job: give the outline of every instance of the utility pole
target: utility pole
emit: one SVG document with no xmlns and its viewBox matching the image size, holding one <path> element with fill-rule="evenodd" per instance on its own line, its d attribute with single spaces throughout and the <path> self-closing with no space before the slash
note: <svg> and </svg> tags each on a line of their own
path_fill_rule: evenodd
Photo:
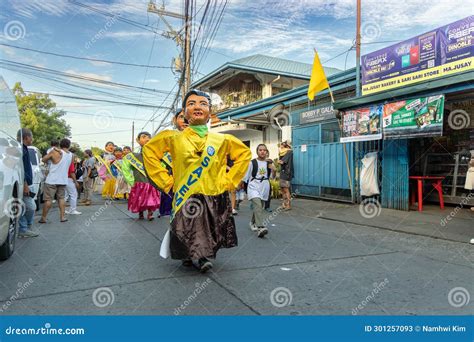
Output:
<svg viewBox="0 0 474 342">
<path fill-rule="evenodd" d="M 192 18 L 189 12 L 190 6 L 190 0 L 184 0 L 184 5 L 185 11 L 184 15 L 182 14 L 166 11 L 164 5 L 158 8 L 153 0 L 150 0 L 147 11 L 151 13 L 157 14 L 167 27 L 168 31 L 163 36 L 170 39 L 173 39 L 182 50 L 182 54 L 185 60 L 184 67 L 180 72 L 184 72 L 184 81 L 181 87 L 181 94 L 184 95 L 190 86 L 191 82 L 191 24 Z M 165 17 L 170 17 L 184 20 L 184 27 L 176 31 L 168 22 Z M 181 33 L 184 28 L 184 40 Z"/>
<path fill-rule="evenodd" d="M 360 29 L 361 25 L 361 0 L 357 0 L 357 7 L 356 28 L 356 96 L 359 97 L 361 92 L 360 79 L 360 67 L 361 39 Z"/>
<path fill-rule="evenodd" d="M 134 135 L 134 121 L 132 121 L 132 141 L 131 145 L 132 149 L 132 153 L 134 150 L 134 144 L 135 140 Z"/>
<path fill-rule="evenodd" d="M 191 18 L 189 14 L 189 0 L 185 0 L 185 77 L 184 88 L 182 93 L 183 97 L 189 89 L 191 84 Z"/>
</svg>

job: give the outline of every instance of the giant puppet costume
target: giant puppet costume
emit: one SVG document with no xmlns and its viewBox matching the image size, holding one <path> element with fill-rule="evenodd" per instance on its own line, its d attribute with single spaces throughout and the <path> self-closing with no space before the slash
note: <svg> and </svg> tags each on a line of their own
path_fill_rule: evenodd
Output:
<svg viewBox="0 0 474 342">
<path fill-rule="evenodd" d="M 231 135 L 208 132 L 206 124 L 210 116 L 210 99 L 207 94 L 193 89 L 185 95 L 183 106 L 189 126 L 182 131 L 162 131 L 143 147 L 144 164 L 150 180 L 165 193 L 174 192 L 170 234 L 170 251 L 172 259 L 181 259 L 184 265 L 191 265 L 194 260 L 202 273 L 212 268 L 212 263 L 207 259 L 216 257 L 217 251 L 221 248 L 230 248 L 237 245 L 237 236 L 228 191 L 235 190 L 246 173 L 251 157 L 251 153 L 248 147 Z M 173 172 L 172 176 L 161 163 L 167 151 L 171 155 Z M 226 173 L 227 156 L 235 162 L 231 169 Z"/>
<path fill-rule="evenodd" d="M 116 176 L 111 168 L 111 165 L 115 159 L 114 152 L 115 148 L 115 144 L 112 142 L 107 142 L 105 146 L 105 151 L 103 157 L 99 156 L 96 156 L 101 165 L 98 172 L 100 177 L 104 182 L 102 190 L 102 197 L 107 199 L 111 199 L 114 197 L 115 191 Z"/>
<path fill-rule="evenodd" d="M 122 169 L 123 157 L 123 151 L 121 147 L 116 147 L 114 153 L 115 159 L 111 166 L 112 171 L 116 174 L 116 179 L 114 195 L 115 199 L 127 198 L 127 195 L 130 191 L 130 187 L 127 183 L 123 175 Z"/>
<path fill-rule="evenodd" d="M 144 217 L 143 211 L 148 211 L 147 220 L 153 220 L 153 212 L 160 207 L 160 194 L 149 182 L 143 164 L 143 157 L 141 153 L 136 153 L 130 152 L 122 159 L 122 170 L 123 176 L 128 185 L 132 187 L 130 193 L 128 201 L 128 210 L 134 213 L 139 213 L 139 219 L 143 219 Z M 141 132 L 138 135 L 136 140 L 142 148 L 150 140 L 151 136 L 148 132 Z"/>
</svg>

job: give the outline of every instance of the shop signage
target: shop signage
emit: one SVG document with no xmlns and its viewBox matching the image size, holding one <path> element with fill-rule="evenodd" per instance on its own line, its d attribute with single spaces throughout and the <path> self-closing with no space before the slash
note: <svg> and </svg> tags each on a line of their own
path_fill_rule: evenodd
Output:
<svg viewBox="0 0 474 342">
<path fill-rule="evenodd" d="M 318 122 L 330 119 L 335 119 L 334 111 L 332 106 L 324 106 L 326 107 L 322 107 L 300 113 L 300 124 L 304 124 L 314 122 Z"/>
<path fill-rule="evenodd" d="M 349 142 L 362 141 L 377 140 L 382 138 L 381 123 L 383 108 L 382 104 L 381 105 L 373 106 L 351 110 L 344 112 L 342 116 L 342 134 L 340 140 L 341 143 Z"/>
<path fill-rule="evenodd" d="M 409 137 L 420 136 L 441 136 L 443 127 L 444 95 L 438 95 L 436 96 L 427 97 L 395 102 L 384 105 L 383 112 L 383 118 L 382 122 L 384 139 Z"/>
<path fill-rule="evenodd" d="M 474 15 L 463 19 L 383 49 L 364 55 L 361 59 L 362 81 L 362 96 L 430 80 L 449 75 L 474 70 Z"/>
</svg>

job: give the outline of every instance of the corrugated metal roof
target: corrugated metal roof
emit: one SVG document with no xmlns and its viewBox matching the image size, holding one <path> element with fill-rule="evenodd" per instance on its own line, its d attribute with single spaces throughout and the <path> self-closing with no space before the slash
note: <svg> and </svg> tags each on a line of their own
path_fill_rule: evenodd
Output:
<svg viewBox="0 0 474 342">
<path fill-rule="evenodd" d="M 270 74 L 279 75 L 309 80 L 311 74 L 312 64 L 305 63 L 259 54 L 254 55 L 228 62 L 221 66 L 217 69 L 206 75 L 197 81 L 193 82 L 192 87 L 199 87 L 227 69 L 237 69 Z M 324 67 L 325 72 L 327 77 L 342 71 L 336 68 Z"/>
<path fill-rule="evenodd" d="M 258 54 L 231 61 L 230 64 L 238 65 L 267 70 L 270 72 L 277 72 L 286 73 L 310 77 L 311 74 L 312 64 L 304 63 L 270 56 L 259 54 Z M 340 70 L 334 68 L 330 68 L 324 67 L 325 71 L 327 76 L 328 76 L 340 71 Z"/>
</svg>

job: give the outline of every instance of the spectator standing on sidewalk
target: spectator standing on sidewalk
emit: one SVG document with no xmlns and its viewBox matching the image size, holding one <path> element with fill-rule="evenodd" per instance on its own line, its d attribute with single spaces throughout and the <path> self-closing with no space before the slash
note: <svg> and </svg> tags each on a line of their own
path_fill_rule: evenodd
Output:
<svg viewBox="0 0 474 342">
<path fill-rule="evenodd" d="M 282 195 L 283 201 L 283 206 L 282 204 L 284 210 L 291 210 L 291 193 L 290 195 L 291 181 L 294 175 L 293 162 L 293 152 L 290 145 L 288 141 L 286 141 L 281 143 L 280 147 L 279 156 L 279 164 L 281 165 L 280 178 L 280 187 Z"/>
<path fill-rule="evenodd" d="M 71 143 L 69 139 L 62 139 L 60 142 L 60 149 L 54 147 L 47 155 L 42 158 L 42 162 L 46 163 L 50 160 L 52 161 L 48 175 L 45 181 L 44 198 L 45 202 L 43 208 L 42 216 L 39 223 L 46 223 L 47 216 L 52 204 L 55 194 L 58 200 L 60 211 L 60 222 L 64 222 L 68 221 L 65 217 L 65 189 L 68 182 L 68 171 L 71 164 L 73 162 L 72 153 L 69 152 L 69 148 Z"/>
<path fill-rule="evenodd" d="M 265 144 L 259 144 L 257 147 L 257 158 L 252 160 L 251 161 L 246 175 L 244 180 L 247 184 L 247 193 L 248 199 L 252 204 L 253 213 L 250 225 L 251 230 L 257 232 L 257 237 L 262 238 L 268 233 L 268 229 L 265 227 L 264 220 L 265 215 L 264 212 L 264 206 L 269 197 L 270 191 L 270 184 L 269 179 L 275 168 L 272 163 L 268 163 L 267 156 L 268 150 Z"/>
<path fill-rule="evenodd" d="M 33 183 L 33 173 L 27 146 L 31 146 L 33 141 L 33 136 L 31 130 L 26 128 L 23 128 L 18 131 L 17 136 L 18 142 L 22 142 L 22 154 L 24 173 L 23 202 L 25 206 L 19 220 L 19 237 L 36 237 L 40 234 L 31 230 L 33 223 L 34 214 L 36 209 L 36 205 L 33 198 L 34 194 L 30 193 L 29 185 L 30 187 Z"/>
<path fill-rule="evenodd" d="M 84 151 L 86 155 L 86 159 L 84 161 L 83 185 L 84 189 L 84 197 L 80 204 L 87 206 L 91 205 L 91 197 L 93 190 L 93 186 L 94 180 L 98 175 L 98 173 L 95 165 L 96 161 L 90 149 Z"/>
<path fill-rule="evenodd" d="M 74 162 L 70 164 L 68 171 L 68 182 L 66 186 L 67 195 L 66 198 L 69 197 L 69 202 L 70 206 L 69 210 L 65 210 L 65 213 L 69 215 L 81 215 L 82 213 L 77 210 L 77 204 L 78 192 L 79 184 L 76 178 L 76 173 L 75 166 Z M 73 159 L 74 161 L 74 154 Z"/>
</svg>

